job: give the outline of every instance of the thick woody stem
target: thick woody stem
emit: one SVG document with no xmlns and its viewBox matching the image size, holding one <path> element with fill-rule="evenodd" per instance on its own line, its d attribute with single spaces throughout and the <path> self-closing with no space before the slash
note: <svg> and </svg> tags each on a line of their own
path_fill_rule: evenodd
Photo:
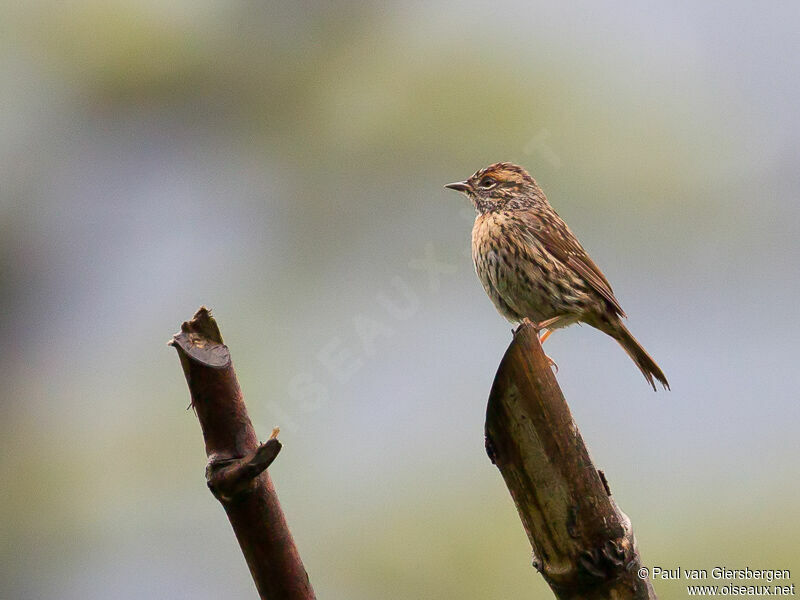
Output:
<svg viewBox="0 0 800 600">
<path fill-rule="evenodd" d="M 641 563 L 630 521 L 619 509 L 611 496 L 605 476 L 595 468 L 542 348 L 534 327 L 523 324 L 517 331 L 499 367 L 489 398 L 486 421 L 486 447 L 490 458 L 499 468 L 514 501 L 533 550 L 533 564 L 541 572 L 557 598 L 564 600 L 636 599 L 647 600 L 656 598 L 649 580 L 638 577 Z"/>
<path fill-rule="evenodd" d="M 185 322 L 170 343 L 177 350 L 190 392 L 191 401 L 201 426 L 209 461 L 206 471 L 207 484 L 224 508 L 235 533 L 261 598 L 265 600 L 312 600 L 315 596 L 306 572 L 288 527 L 267 469 L 282 448 L 275 429 L 270 439 L 260 445 L 248 415 L 228 349 L 224 344 L 216 322 L 205 307 L 201 307 L 191 321 Z"/>
</svg>

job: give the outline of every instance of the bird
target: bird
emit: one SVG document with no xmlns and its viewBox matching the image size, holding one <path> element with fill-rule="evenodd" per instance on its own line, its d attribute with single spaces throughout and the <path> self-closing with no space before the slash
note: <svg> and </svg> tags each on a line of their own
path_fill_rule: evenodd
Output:
<svg viewBox="0 0 800 600">
<path fill-rule="evenodd" d="M 499 162 L 477 171 L 466 180 L 448 184 L 444 187 L 463 193 L 468 197 L 477 212 L 472 232 L 472 256 L 476 272 L 487 294 L 500 314 L 513 323 L 521 324 L 532 323 L 538 332 L 542 343 L 557 329 L 577 323 L 585 323 L 607 334 L 616 340 L 635 363 L 649 384 L 656 390 L 656 380 L 668 391 L 669 384 L 662 370 L 621 321 L 626 316 L 607 279 L 560 216 L 556 212 L 535 180 L 524 168 L 509 162 Z"/>
</svg>

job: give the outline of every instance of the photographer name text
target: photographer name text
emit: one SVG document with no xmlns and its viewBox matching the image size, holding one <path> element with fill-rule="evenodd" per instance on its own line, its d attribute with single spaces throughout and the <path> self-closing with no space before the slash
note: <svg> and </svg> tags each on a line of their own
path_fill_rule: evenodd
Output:
<svg viewBox="0 0 800 600">
<path fill-rule="evenodd" d="M 789 569 L 753 569 L 749 567 L 739 568 L 715 567 L 711 569 L 696 569 L 679 567 L 668 568 L 657 566 L 651 566 L 649 575 L 654 579 L 671 580 L 757 580 L 768 582 L 787 580 L 792 577 Z"/>
</svg>

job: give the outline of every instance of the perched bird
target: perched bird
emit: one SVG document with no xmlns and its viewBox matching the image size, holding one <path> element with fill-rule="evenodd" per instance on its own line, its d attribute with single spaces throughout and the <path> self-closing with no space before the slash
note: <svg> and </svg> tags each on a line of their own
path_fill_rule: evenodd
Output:
<svg viewBox="0 0 800 600">
<path fill-rule="evenodd" d="M 478 214 L 472 232 L 472 254 L 477 274 L 486 292 L 500 313 L 513 323 L 530 320 L 539 331 L 547 330 L 540 338 L 542 342 L 556 329 L 578 322 L 586 323 L 613 337 L 633 360 L 655 391 L 655 379 L 669 390 L 668 381 L 659 367 L 622 323 L 625 314 L 613 293 L 609 282 L 550 204 L 535 180 L 520 166 L 506 162 L 493 164 L 477 172 L 466 180 L 444 186 L 463 193 L 470 199 Z"/>
</svg>

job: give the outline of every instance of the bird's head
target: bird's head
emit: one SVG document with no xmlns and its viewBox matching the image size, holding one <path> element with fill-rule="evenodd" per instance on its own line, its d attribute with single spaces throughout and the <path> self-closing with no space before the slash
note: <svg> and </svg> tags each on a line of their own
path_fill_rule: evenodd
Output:
<svg viewBox="0 0 800 600">
<path fill-rule="evenodd" d="M 532 177 L 521 167 L 515 164 L 507 162 L 493 164 L 478 171 L 466 180 L 449 184 L 444 187 L 461 192 L 468 196 L 478 212 L 484 213 L 494 210 L 520 208 L 530 204 L 538 199 L 543 199 L 544 195 Z"/>
</svg>

